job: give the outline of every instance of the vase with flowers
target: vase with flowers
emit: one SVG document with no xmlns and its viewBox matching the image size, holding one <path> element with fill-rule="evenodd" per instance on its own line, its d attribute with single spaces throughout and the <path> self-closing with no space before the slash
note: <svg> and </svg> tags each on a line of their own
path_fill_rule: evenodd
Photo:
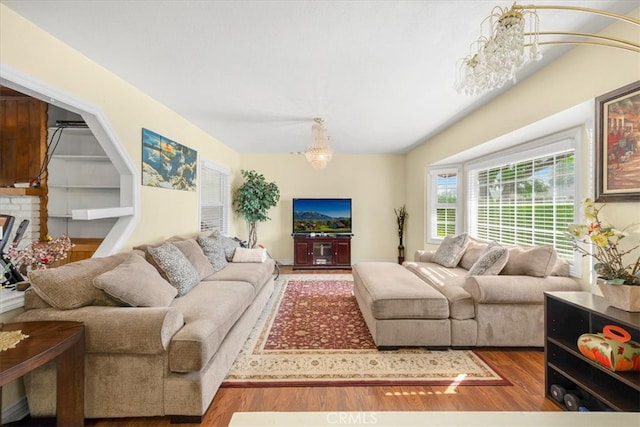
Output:
<svg viewBox="0 0 640 427">
<path fill-rule="evenodd" d="M 594 270 L 598 277 L 598 285 L 609 304 L 628 311 L 640 311 L 640 255 L 632 262 L 628 262 L 633 253 L 640 248 L 640 243 L 623 249 L 620 244 L 623 239 L 629 236 L 627 230 L 629 226 L 624 229 L 619 230 L 601 220 L 600 213 L 604 205 L 598 206 L 590 199 L 586 199 L 584 205 L 586 224 L 570 224 L 568 233 L 573 243 L 573 248 L 584 256 L 591 256 L 594 260 Z"/>
<path fill-rule="evenodd" d="M 397 221 L 397 227 L 399 240 L 398 251 L 398 263 L 401 264 L 404 262 L 405 258 L 403 240 L 404 235 L 405 231 L 406 221 L 408 217 L 408 213 L 404 204 L 398 209 L 394 209 Z"/>
</svg>

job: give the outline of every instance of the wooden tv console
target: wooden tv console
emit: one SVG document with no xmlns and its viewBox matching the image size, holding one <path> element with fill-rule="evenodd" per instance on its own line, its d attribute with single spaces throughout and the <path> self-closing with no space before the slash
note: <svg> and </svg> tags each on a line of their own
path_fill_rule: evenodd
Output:
<svg viewBox="0 0 640 427">
<path fill-rule="evenodd" d="M 318 234 L 316 235 L 294 235 L 294 264 L 293 269 L 351 269 L 351 235 L 342 235 Z"/>
</svg>

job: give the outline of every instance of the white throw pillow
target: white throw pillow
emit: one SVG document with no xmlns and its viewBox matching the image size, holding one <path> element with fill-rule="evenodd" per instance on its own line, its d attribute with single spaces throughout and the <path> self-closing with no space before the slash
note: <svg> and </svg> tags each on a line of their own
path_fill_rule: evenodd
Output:
<svg viewBox="0 0 640 427">
<path fill-rule="evenodd" d="M 267 256 L 265 248 L 245 248 L 239 247 L 235 249 L 232 262 L 237 263 L 261 263 L 267 261 Z"/>
</svg>

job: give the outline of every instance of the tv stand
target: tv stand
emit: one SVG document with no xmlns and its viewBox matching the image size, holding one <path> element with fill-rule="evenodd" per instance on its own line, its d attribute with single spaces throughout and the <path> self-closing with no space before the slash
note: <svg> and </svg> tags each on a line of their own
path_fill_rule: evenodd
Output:
<svg viewBox="0 0 640 427">
<path fill-rule="evenodd" d="M 307 269 L 351 269 L 351 235 L 316 233 L 318 234 L 298 235 L 294 235 L 294 270 Z"/>
</svg>

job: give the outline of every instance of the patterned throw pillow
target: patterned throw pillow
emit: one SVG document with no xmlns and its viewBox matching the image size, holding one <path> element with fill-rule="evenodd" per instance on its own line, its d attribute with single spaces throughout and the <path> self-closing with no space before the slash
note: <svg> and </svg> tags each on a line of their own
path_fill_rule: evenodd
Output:
<svg viewBox="0 0 640 427">
<path fill-rule="evenodd" d="M 161 246 L 148 248 L 148 252 L 152 257 L 159 270 L 160 274 L 173 286 L 178 290 L 178 296 L 185 295 L 198 284 L 200 280 L 197 272 L 184 254 L 175 246 L 168 242 L 164 242 Z"/>
<path fill-rule="evenodd" d="M 446 236 L 434 254 L 432 261 L 442 266 L 451 268 L 457 266 L 465 251 L 468 239 L 468 235 L 465 233 L 457 235 L 452 235 Z"/>
<path fill-rule="evenodd" d="M 223 246 L 221 239 L 214 239 L 203 237 L 198 237 L 197 240 L 198 244 L 201 246 L 204 253 L 207 257 L 213 268 L 216 272 L 221 270 L 226 266 L 228 262 L 226 258 Z"/>
<path fill-rule="evenodd" d="M 227 261 L 232 261 L 236 248 L 240 247 L 240 243 L 236 240 L 232 238 L 222 235 L 218 230 L 214 230 L 208 237 L 209 238 L 218 241 L 224 252 Z"/>
<path fill-rule="evenodd" d="M 508 249 L 492 242 L 486 249 L 480 257 L 469 270 L 467 276 L 481 275 L 497 275 L 500 273 L 507 263 L 509 255 Z"/>
</svg>

